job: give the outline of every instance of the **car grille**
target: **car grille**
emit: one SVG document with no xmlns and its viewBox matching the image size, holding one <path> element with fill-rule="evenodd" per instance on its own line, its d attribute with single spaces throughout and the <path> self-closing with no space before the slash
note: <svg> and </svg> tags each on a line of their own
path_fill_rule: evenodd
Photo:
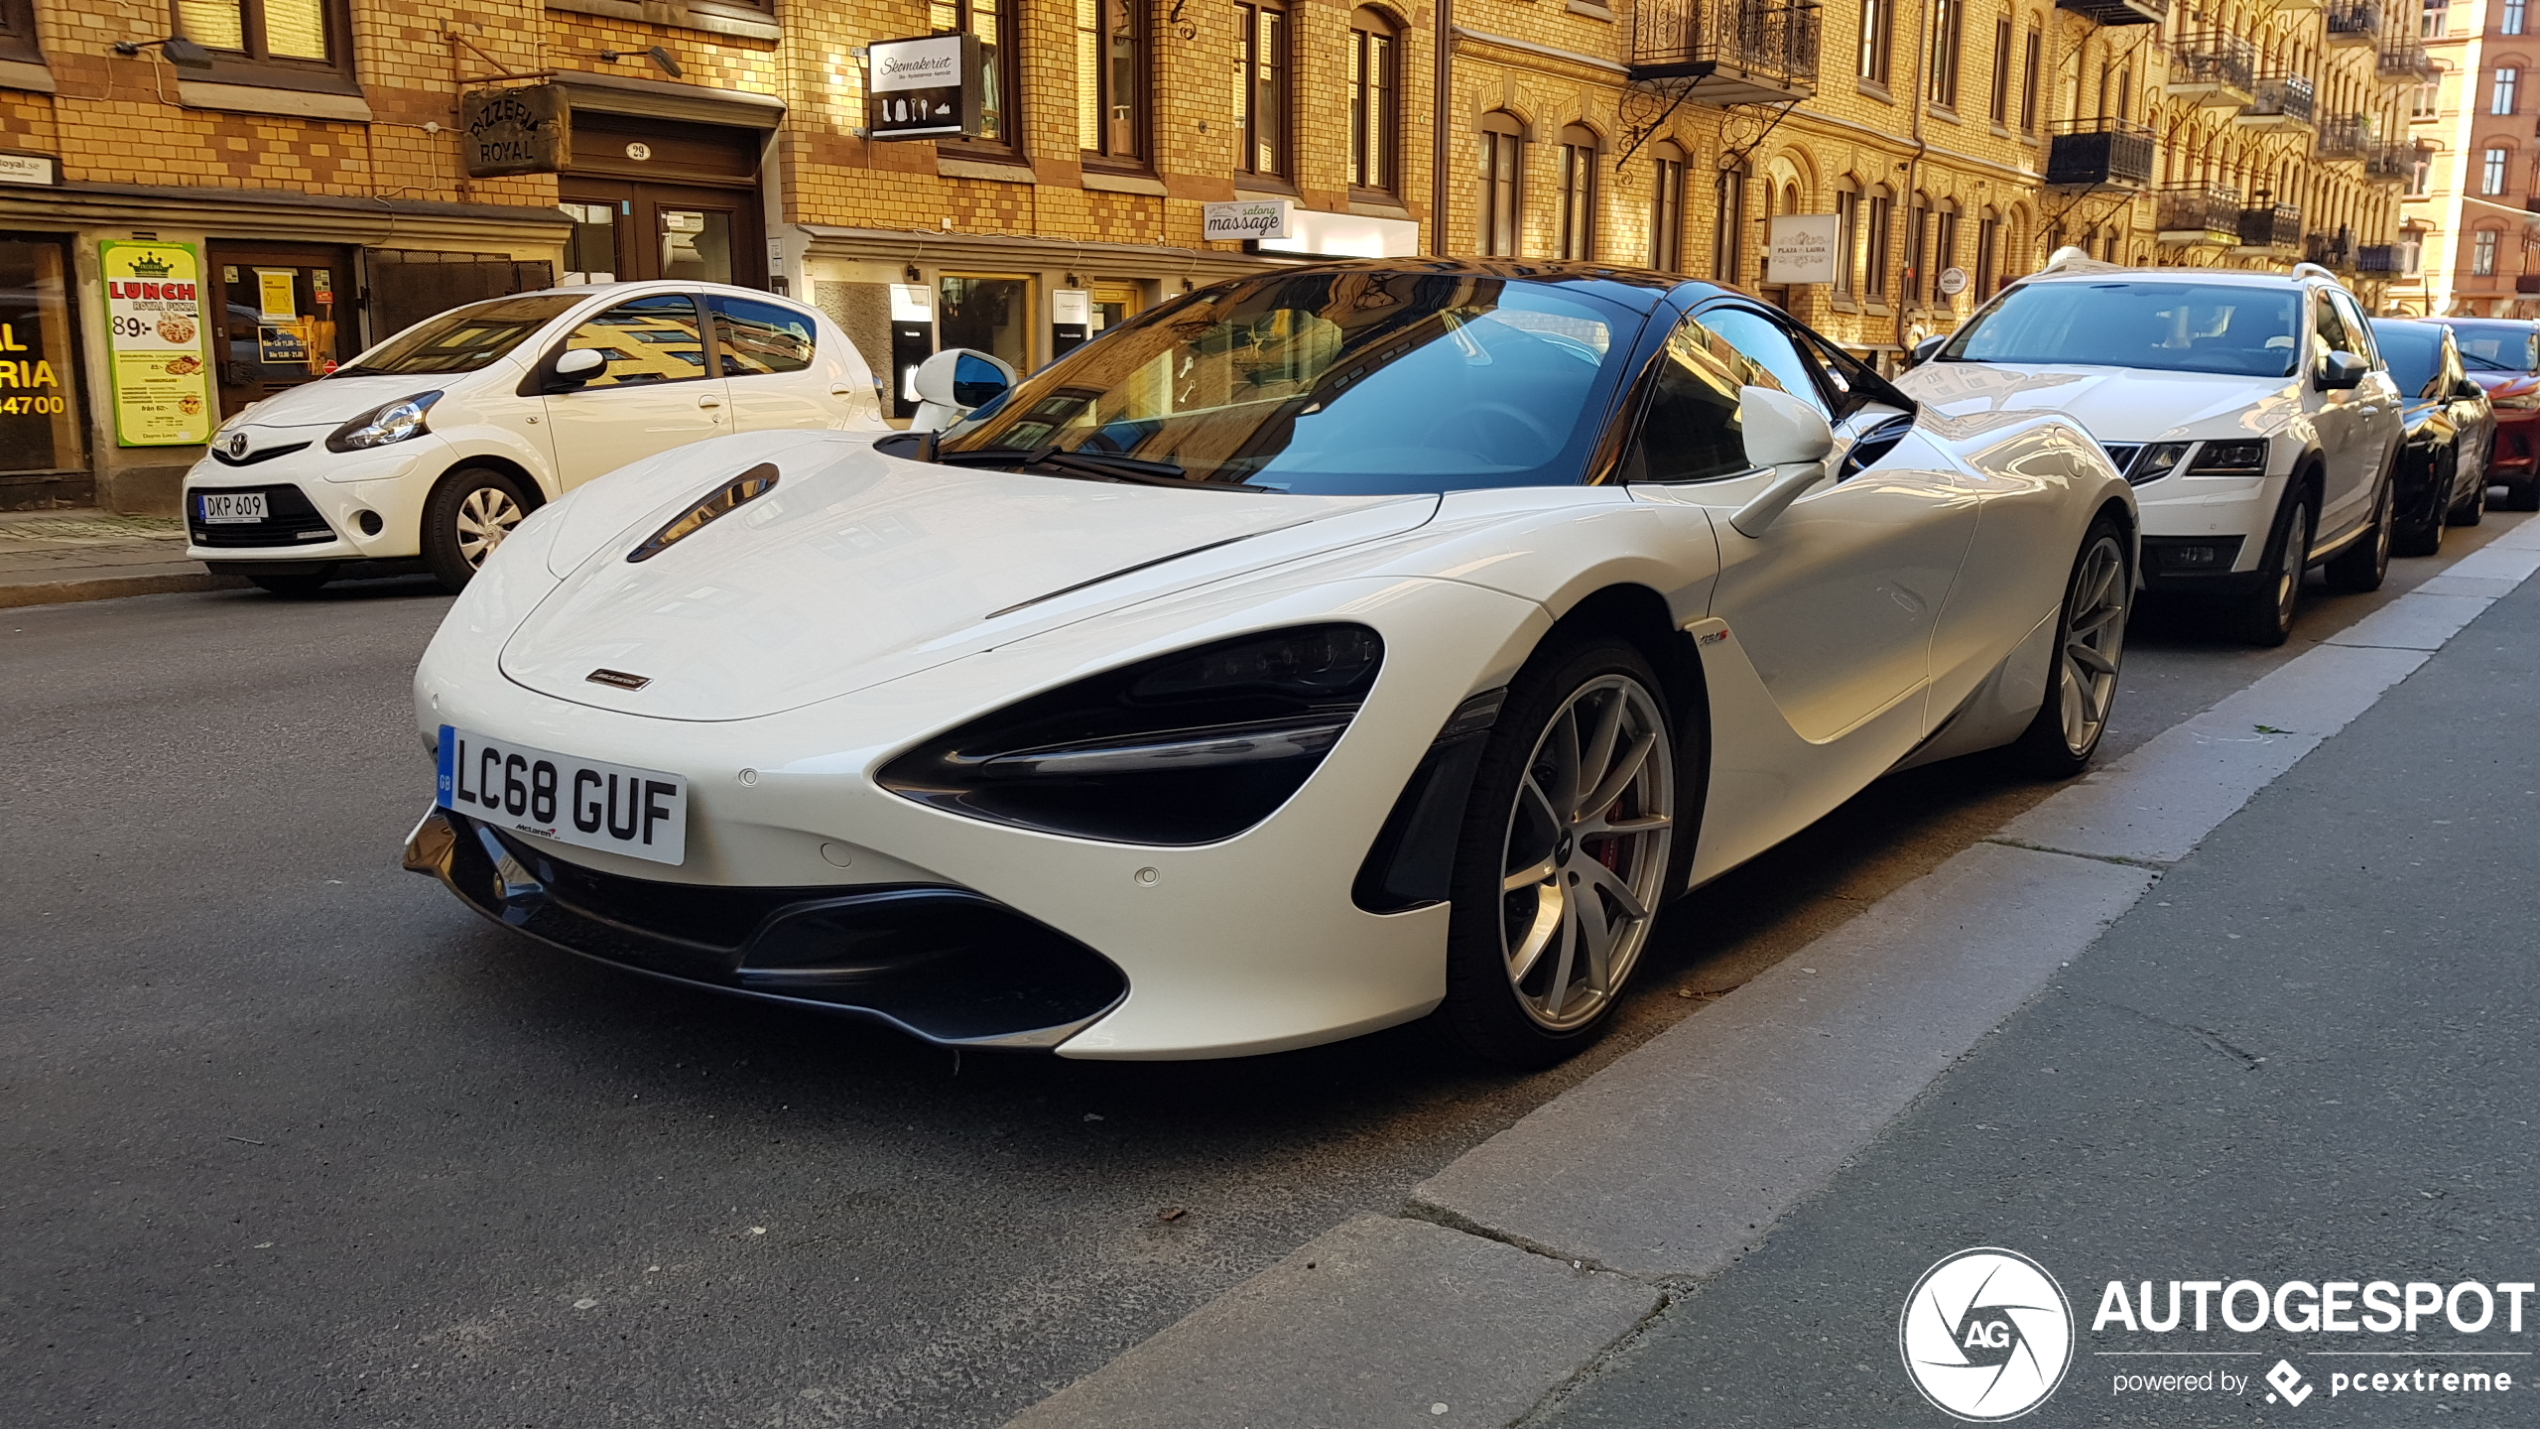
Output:
<svg viewBox="0 0 2540 1429">
<path fill-rule="evenodd" d="M 256 487 L 224 488 L 195 488 L 188 496 L 188 519 L 192 540 L 197 546 L 218 548 L 281 547 L 309 544 L 334 539 L 335 533 L 299 488 L 291 484 Z M 207 524 L 200 519 L 199 494 L 207 489 L 226 492 L 261 491 L 266 495 L 268 517 L 260 522 Z"/>
</svg>

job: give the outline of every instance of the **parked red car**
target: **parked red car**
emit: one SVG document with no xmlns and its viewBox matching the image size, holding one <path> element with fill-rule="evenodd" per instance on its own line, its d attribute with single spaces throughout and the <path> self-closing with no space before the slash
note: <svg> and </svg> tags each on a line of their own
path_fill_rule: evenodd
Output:
<svg viewBox="0 0 2540 1429">
<path fill-rule="evenodd" d="M 2540 322 L 2500 319 L 2434 318 L 2453 329 L 2467 374 L 2490 393 L 2498 429 L 2489 480 L 2510 490 L 2505 509 L 2540 511 Z"/>
</svg>

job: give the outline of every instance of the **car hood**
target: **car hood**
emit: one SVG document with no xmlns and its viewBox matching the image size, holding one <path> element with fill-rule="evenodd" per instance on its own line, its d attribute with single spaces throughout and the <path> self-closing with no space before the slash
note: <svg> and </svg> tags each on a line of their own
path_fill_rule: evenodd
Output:
<svg viewBox="0 0 2540 1429">
<path fill-rule="evenodd" d="M 384 404 L 428 391 L 447 391 L 457 384 L 484 376 L 484 369 L 474 373 L 423 375 L 334 376 L 293 386 L 257 403 L 243 417 L 243 425 L 278 428 L 321 427 L 332 428 Z"/>
<path fill-rule="evenodd" d="M 2540 374 L 2479 371 L 2474 370 L 2466 373 L 2495 399 L 2519 399 L 2528 400 L 2540 393 Z"/>
<path fill-rule="evenodd" d="M 713 721 L 759 717 L 841 695 L 1158 594 L 1416 528 L 1435 514 L 1436 496 L 1340 497 L 1156 488 L 916 463 L 872 451 L 867 438 L 763 441 L 739 437 L 693 449 L 685 460 L 648 462 L 580 489 L 557 514 L 556 558 L 572 568 L 505 640 L 500 667 L 513 682 L 574 703 L 670 719 Z M 777 468 L 777 486 L 639 563 L 626 554 L 705 495 L 760 463 Z M 633 691 L 591 681 L 601 668 L 647 681 Z"/>
<path fill-rule="evenodd" d="M 2034 366 L 1965 362 L 1930 362 L 1907 371 L 1896 380 L 1901 389 L 1946 417 L 1969 418 L 1996 413 L 2059 413 L 2078 421 L 2101 442 L 2133 442 L 2246 434 L 2267 436 L 2300 410 L 2300 386 L 2295 380 L 2073 365 Z"/>
</svg>

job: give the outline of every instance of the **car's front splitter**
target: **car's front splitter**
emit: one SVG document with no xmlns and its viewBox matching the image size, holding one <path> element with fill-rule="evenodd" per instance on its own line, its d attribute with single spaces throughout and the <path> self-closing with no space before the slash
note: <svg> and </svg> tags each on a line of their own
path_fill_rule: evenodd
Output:
<svg viewBox="0 0 2540 1429">
<path fill-rule="evenodd" d="M 1118 1006 L 1129 986 L 1118 967 L 1087 946 L 977 892 L 938 884 L 853 888 L 733 888 L 650 882 L 572 865 L 466 817 L 436 807 L 417 825 L 405 848 L 405 868 L 434 876 L 486 917 L 556 947 L 628 970 L 747 997 L 870 1018 L 940 1046 L 1052 1049 Z"/>
</svg>

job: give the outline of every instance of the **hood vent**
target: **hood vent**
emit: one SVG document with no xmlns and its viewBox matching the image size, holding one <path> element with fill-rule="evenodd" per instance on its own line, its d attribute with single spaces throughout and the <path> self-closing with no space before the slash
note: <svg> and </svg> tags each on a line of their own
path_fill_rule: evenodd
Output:
<svg viewBox="0 0 2540 1429">
<path fill-rule="evenodd" d="M 779 481 L 779 471 L 773 464 L 761 463 L 727 482 L 670 521 L 628 554 L 626 560 L 631 563 L 644 562 L 723 516 L 772 490 Z"/>
</svg>

